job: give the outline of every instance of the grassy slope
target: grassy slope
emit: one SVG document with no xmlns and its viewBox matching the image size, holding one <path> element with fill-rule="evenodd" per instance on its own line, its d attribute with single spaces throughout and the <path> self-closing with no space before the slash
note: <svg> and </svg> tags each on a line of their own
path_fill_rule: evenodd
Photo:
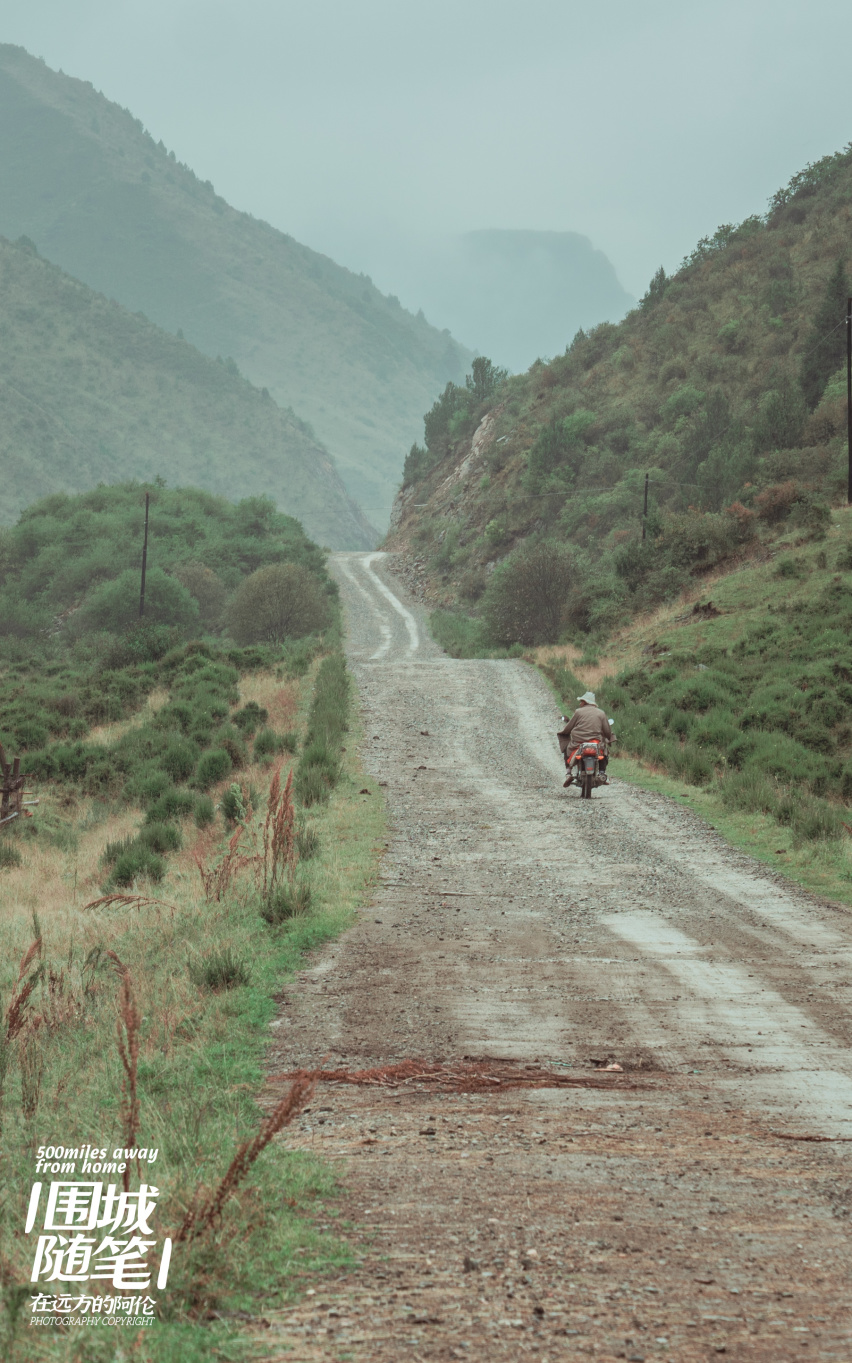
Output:
<svg viewBox="0 0 852 1363">
<path fill-rule="evenodd" d="M 48 493 L 78 491 L 127 478 L 189 482 L 231 497 L 266 494 L 303 523 L 311 536 L 337 547 L 368 547 L 371 529 L 347 495 L 331 459 L 300 422 L 243 379 L 182 341 L 107 300 L 30 252 L 0 239 L 0 371 L 0 459 L 3 469 L 0 518 L 11 523 L 23 508 Z"/>
<path fill-rule="evenodd" d="M 178 1224 L 196 1189 L 218 1184 L 240 1139 L 257 1129 L 268 1027 L 279 991 L 311 950 L 349 924 L 371 881 L 385 830 L 379 793 L 359 769 L 357 727 L 348 742 L 343 775 L 329 802 L 306 813 L 319 838 L 319 854 L 305 865 L 313 896 L 312 912 L 273 932 L 260 918 L 249 875 L 220 903 L 204 902 L 193 854 L 212 860 L 222 850 L 221 831 L 196 833 L 187 825 L 184 850 L 170 860 L 167 879 L 155 892 L 172 907 L 84 910 L 103 879 L 100 857 L 106 842 L 133 832 L 140 813 L 46 788 L 28 837 L 16 839 L 25 861 L 4 875 L 3 990 L 7 1003 L 19 960 L 33 939 L 32 912 L 40 914 L 44 959 L 63 978 L 59 989 L 35 989 L 30 1014 L 45 1012 L 46 1021 L 34 1032 L 21 1034 L 7 1054 L 3 1122 L 6 1200 L 2 1252 L 4 1306 L 15 1300 L 15 1283 L 28 1283 L 34 1244 L 22 1235 L 35 1143 L 121 1145 L 120 1070 L 115 1043 L 115 1001 L 120 981 L 104 951 L 113 951 L 129 968 L 143 1017 L 139 1065 L 141 1109 L 139 1144 L 160 1148 L 154 1181 L 164 1190 L 155 1219 L 158 1239 Z M 333 1179 L 321 1163 L 287 1152 L 286 1132 L 266 1150 L 241 1188 L 228 1199 L 220 1225 L 191 1246 L 177 1245 L 167 1292 L 159 1292 L 161 1322 L 152 1331 L 121 1331 L 121 1347 L 155 1363 L 256 1356 L 227 1316 L 234 1311 L 255 1316 L 293 1290 L 297 1276 L 343 1261 L 347 1253 L 335 1235 L 318 1232 L 312 1224 L 321 1205 L 323 1222 L 334 1223 Z M 296 727 L 304 734 L 313 679 L 283 685 L 274 671 L 254 671 L 240 682 L 242 703 L 252 700 L 268 709 L 272 720 L 292 722 L 293 699 L 302 713 Z M 192 984 L 187 967 L 226 947 L 251 968 L 250 984 L 220 993 L 204 992 Z M 3 1356 L 17 1363 L 77 1358 L 80 1344 L 73 1331 L 29 1330 L 23 1319 L 15 1347 Z M 113 1358 L 116 1336 L 110 1329 L 87 1341 L 87 1358 Z M 240 774 L 265 796 L 272 768 L 254 764 Z M 0 1337 L 8 1344 L 9 1315 L 0 1312 Z M 23 1082 L 31 1110 L 20 1110 Z M 367 784 L 372 796 L 357 794 Z"/>
<path fill-rule="evenodd" d="M 849 261 L 849 231 L 852 218 L 852 159 L 837 157 L 809 183 L 789 191 L 763 222 L 756 218 L 701 245 L 655 299 L 636 309 L 618 326 L 604 324 L 571 345 L 565 355 L 506 381 L 493 403 L 494 422 L 480 454 L 471 456 L 470 428 L 464 429 L 428 475 L 403 491 L 388 546 L 421 557 L 428 595 L 434 603 L 474 609 L 487 580 L 486 569 L 525 538 L 549 534 L 571 544 L 599 569 L 618 609 L 632 609 L 631 589 L 612 572 L 616 554 L 637 544 L 644 473 L 651 470 L 651 509 L 677 514 L 692 506 L 712 514 L 738 498 L 752 506 L 761 488 L 791 479 L 830 498 L 844 485 L 845 390 L 831 387 L 817 410 L 803 422 L 795 386 L 827 280 L 838 259 Z M 545 430 L 580 411 L 592 414 L 588 425 L 577 436 L 566 436 L 552 472 L 530 480 L 530 457 Z M 685 571 L 707 565 L 714 555 L 674 563 L 671 578 L 676 596 Z M 660 562 L 667 565 L 665 535 L 658 545 Z M 842 353 L 842 329 L 834 338 Z"/>
<path fill-rule="evenodd" d="M 553 681 L 564 704 L 573 708 L 575 695 L 590 686 L 616 721 L 618 740 L 612 774 L 685 801 L 734 843 L 811 889 L 852 905 L 852 855 L 848 785 L 842 778 L 852 756 L 851 707 L 847 682 L 852 511 L 837 512 L 826 540 L 813 545 L 791 535 L 773 553 L 698 585 L 672 603 L 634 621 L 592 657 L 571 646 L 540 648 L 531 655 Z M 711 618 L 693 613 L 708 597 L 720 614 Z M 801 779 L 790 787 L 787 759 L 797 762 Z M 811 727 L 815 748 L 800 748 Z M 817 815 L 822 835 L 807 823 Z M 838 637 L 826 641 L 826 624 Z M 749 744 L 763 745 L 762 751 L 749 751 Z"/>
<path fill-rule="evenodd" d="M 172 331 L 182 328 L 187 338 L 208 354 L 232 356 L 250 379 L 311 422 L 336 459 L 350 491 L 378 522 L 389 508 L 405 451 L 418 432 L 422 415 L 448 378 L 459 378 L 469 357 L 450 337 L 404 311 L 371 284 L 260 221 L 234 210 L 144 132 L 141 123 L 83 83 L 52 71 L 18 47 L 0 46 L 0 231 L 12 238 L 27 233 L 43 254 L 93 286 Z"/>
</svg>

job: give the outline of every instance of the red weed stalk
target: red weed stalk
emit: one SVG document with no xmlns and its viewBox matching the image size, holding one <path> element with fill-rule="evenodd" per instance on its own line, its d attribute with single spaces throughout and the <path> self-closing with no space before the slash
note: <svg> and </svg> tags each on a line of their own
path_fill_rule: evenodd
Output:
<svg viewBox="0 0 852 1363">
<path fill-rule="evenodd" d="M 139 1032 L 141 1021 L 133 990 L 130 972 L 125 968 L 122 974 L 117 1025 L 118 1048 L 123 1069 L 121 1113 L 125 1149 L 134 1149 L 138 1130 L 140 1111 L 137 1084 L 139 1045 Z M 130 1173 L 130 1162 L 126 1159 L 123 1174 L 123 1186 L 125 1191 L 129 1191 Z"/>
<path fill-rule="evenodd" d="M 281 788 L 281 766 L 279 765 L 273 776 L 267 801 L 267 812 L 263 829 L 263 877 L 262 892 L 265 899 L 274 889 L 285 873 L 292 879 L 298 857 L 296 846 L 296 817 L 292 795 L 293 773 L 290 768 L 283 792 Z"/>
<path fill-rule="evenodd" d="M 198 868 L 207 902 L 219 902 L 228 891 L 238 872 L 255 861 L 255 857 L 243 853 L 240 844 L 247 827 L 246 823 L 240 822 L 230 840 L 226 852 L 220 863 L 208 868 L 196 853 L 195 860 Z"/>
<path fill-rule="evenodd" d="M 42 964 L 25 979 L 32 963 L 42 952 L 43 940 L 39 930 L 37 935 L 21 959 L 16 985 L 6 1013 L 6 1038 L 9 1042 L 20 1033 L 26 1022 L 28 1001 L 43 971 Z"/>
<path fill-rule="evenodd" d="M 176 1242 L 194 1239 L 213 1226 L 220 1217 L 228 1196 L 245 1177 L 253 1164 L 275 1135 L 295 1118 L 310 1099 L 316 1083 L 316 1073 L 310 1073 L 298 1078 L 262 1124 L 254 1137 L 241 1144 L 225 1174 L 213 1192 L 203 1202 L 193 1201 L 175 1237 Z"/>
<path fill-rule="evenodd" d="M 157 905 L 174 909 L 175 907 L 166 901 L 141 895 L 115 893 L 100 897 L 83 905 L 83 909 L 89 909 L 115 907 L 141 907 L 147 905 Z"/>
</svg>

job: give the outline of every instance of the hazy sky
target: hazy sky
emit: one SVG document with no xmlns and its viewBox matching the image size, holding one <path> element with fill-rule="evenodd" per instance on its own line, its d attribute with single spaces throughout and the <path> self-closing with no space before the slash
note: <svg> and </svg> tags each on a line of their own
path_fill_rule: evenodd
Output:
<svg viewBox="0 0 852 1363">
<path fill-rule="evenodd" d="M 91 82 L 134 114 L 227 199 L 355 269 L 370 269 L 381 288 L 396 292 L 393 261 L 400 241 L 494 226 L 579 231 L 610 256 L 626 289 L 639 296 L 660 262 L 671 270 L 702 235 L 765 207 L 768 196 L 798 168 L 852 140 L 852 91 L 847 73 L 852 11 L 848 0 L 606 0 L 213 0 L 1 0 L 0 40 L 20 44 L 52 65 Z"/>
</svg>

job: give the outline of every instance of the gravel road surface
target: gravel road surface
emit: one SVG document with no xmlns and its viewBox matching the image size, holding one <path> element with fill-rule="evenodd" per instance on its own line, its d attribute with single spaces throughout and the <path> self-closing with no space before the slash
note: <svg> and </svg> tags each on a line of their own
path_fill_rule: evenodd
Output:
<svg viewBox="0 0 852 1363">
<path fill-rule="evenodd" d="M 340 1164 L 340 1221 L 359 1261 L 354 1271 L 328 1280 L 261 1327 L 269 1358 L 354 1360 L 571 1358 L 783 1360 L 806 1357 L 852 1360 L 849 1230 L 852 1223 L 852 932 L 848 910 L 809 896 L 726 845 L 710 827 L 673 802 L 615 781 L 586 801 L 564 789 L 555 732 L 560 716 L 543 678 L 521 661 L 457 661 L 442 655 L 383 554 L 338 554 L 332 562 L 346 608 L 349 658 L 361 694 L 365 764 L 387 796 L 392 831 L 374 900 L 353 929 L 323 952 L 283 999 L 270 1062 L 276 1072 L 314 1064 L 353 1069 L 405 1061 L 506 1060 L 606 1086 L 446 1093 L 425 1082 L 395 1088 L 322 1085 L 291 1140 Z"/>
</svg>

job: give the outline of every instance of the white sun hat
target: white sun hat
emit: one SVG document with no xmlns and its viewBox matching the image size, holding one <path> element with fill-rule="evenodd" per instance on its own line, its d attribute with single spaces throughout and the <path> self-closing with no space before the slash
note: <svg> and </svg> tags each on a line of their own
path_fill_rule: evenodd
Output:
<svg viewBox="0 0 852 1363">
<path fill-rule="evenodd" d="M 576 697 L 579 700 L 594 705 L 596 701 L 595 693 L 591 691 L 587 691 L 584 695 Z"/>
</svg>

